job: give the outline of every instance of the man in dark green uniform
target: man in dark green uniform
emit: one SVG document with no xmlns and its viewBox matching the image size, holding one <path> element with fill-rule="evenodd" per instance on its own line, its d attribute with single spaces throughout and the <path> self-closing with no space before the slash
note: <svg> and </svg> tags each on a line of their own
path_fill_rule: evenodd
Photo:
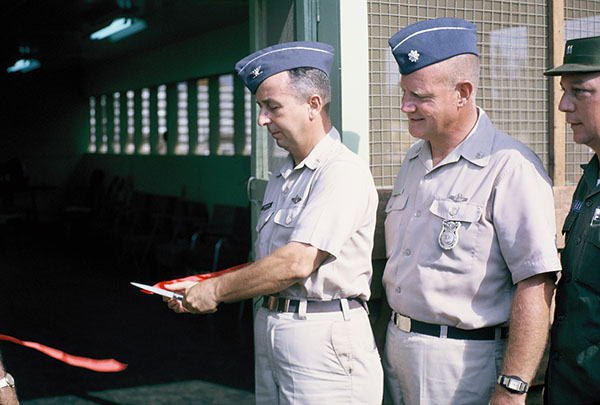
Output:
<svg viewBox="0 0 600 405">
<path fill-rule="evenodd" d="M 600 36 L 566 41 L 563 65 L 545 72 L 549 76 L 561 75 L 561 85 L 563 93 L 558 109 L 566 113 L 566 121 L 572 127 L 575 143 L 586 145 L 596 153 L 587 165 L 582 165 L 584 171 L 575 191 L 570 211 L 565 221 L 562 231 L 565 235 L 566 244 L 561 258 L 563 271 L 556 293 L 556 308 L 551 334 L 550 358 L 546 376 L 545 404 L 596 404 L 600 402 L 600 182 L 599 178 L 600 134 Z"/>
</svg>

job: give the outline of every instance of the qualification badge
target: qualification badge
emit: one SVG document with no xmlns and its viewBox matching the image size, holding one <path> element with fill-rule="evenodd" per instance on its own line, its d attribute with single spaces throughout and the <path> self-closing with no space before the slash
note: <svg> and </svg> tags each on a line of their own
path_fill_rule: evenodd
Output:
<svg viewBox="0 0 600 405">
<path fill-rule="evenodd" d="M 590 226 L 595 227 L 596 227 L 600 226 L 600 206 L 598 207 L 596 207 L 591 221 Z"/>
<path fill-rule="evenodd" d="M 458 231 L 461 225 L 461 221 L 442 220 L 442 229 L 439 235 L 438 239 L 440 247 L 445 250 L 449 250 L 453 248 L 457 245 L 458 241 Z"/>
</svg>

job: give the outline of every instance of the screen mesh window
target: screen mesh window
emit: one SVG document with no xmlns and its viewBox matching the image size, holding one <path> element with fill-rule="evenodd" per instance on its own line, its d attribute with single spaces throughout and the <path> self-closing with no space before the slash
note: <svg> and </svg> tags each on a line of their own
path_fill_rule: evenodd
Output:
<svg viewBox="0 0 600 405">
<path fill-rule="evenodd" d="M 474 23 L 478 29 L 478 43 L 481 65 L 481 77 L 476 97 L 477 105 L 483 108 L 497 127 L 523 142 L 539 155 L 547 169 L 549 164 L 548 112 L 547 79 L 542 75 L 547 66 L 548 41 L 547 36 L 547 4 L 546 0 L 498 1 L 440 0 L 435 2 L 390 0 L 369 0 L 368 5 L 370 84 L 370 153 L 371 169 L 378 188 L 392 188 L 397 171 L 408 149 L 416 140 L 410 136 L 405 115 L 401 111 L 400 73 L 389 48 L 388 39 L 403 27 L 422 20 L 441 17 L 452 17 L 465 19 Z"/>
</svg>

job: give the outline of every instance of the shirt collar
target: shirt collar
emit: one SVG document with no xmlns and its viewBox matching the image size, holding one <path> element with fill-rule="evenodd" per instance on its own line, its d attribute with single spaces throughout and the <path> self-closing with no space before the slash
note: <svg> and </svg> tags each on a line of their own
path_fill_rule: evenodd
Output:
<svg viewBox="0 0 600 405">
<path fill-rule="evenodd" d="M 494 141 L 495 130 L 489 118 L 483 109 L 478 107 L 478 119 L 473 129 L 467 137 L 452 153 L 456 152 L 457 154 L 456 161 L 461 156 L 470 162 L 481 167 L 486 166 L 489 162 Z"/>
<path fill-rule="evenodd" d="M 597 181 L 598 183 L 598 170 L 600 163 L 600 161 L 597 154 L 594 154 L 591 160 L 586 164 L 580 165 L 584 170 L 583 176 L 587 185 L 588 189 L 592 194 L 596 194 L 597 190 L 593 190 L 598 187 Z"/>
<path fill-rule="evenodd" d="M 308 169 L 315 170 L 330 154 L 331 149 L 338 143 L 340 142 L 340 135 L 336 128 L 332 126 L 331 130 L 319 141 L 304 160 L 294 167 L 294 162 L 290 153 L 279 170 L 278 176 L 282 176 L 286 179 L 294 170 L 298 170 L 307 167 Z"/>
</svg>

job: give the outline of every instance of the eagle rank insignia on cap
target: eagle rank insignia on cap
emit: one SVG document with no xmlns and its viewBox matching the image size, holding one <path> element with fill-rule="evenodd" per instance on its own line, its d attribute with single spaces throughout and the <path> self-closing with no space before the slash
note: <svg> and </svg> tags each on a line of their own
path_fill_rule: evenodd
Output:
<svg viewBox="0 0 600 405">
<path fill-rule="evenodd" d="M 263 73 L 261 70 L 261 66 L 259 66 L 257 67 L 251 71 L 252 78 L 255 79 Z"/>
</svg>

